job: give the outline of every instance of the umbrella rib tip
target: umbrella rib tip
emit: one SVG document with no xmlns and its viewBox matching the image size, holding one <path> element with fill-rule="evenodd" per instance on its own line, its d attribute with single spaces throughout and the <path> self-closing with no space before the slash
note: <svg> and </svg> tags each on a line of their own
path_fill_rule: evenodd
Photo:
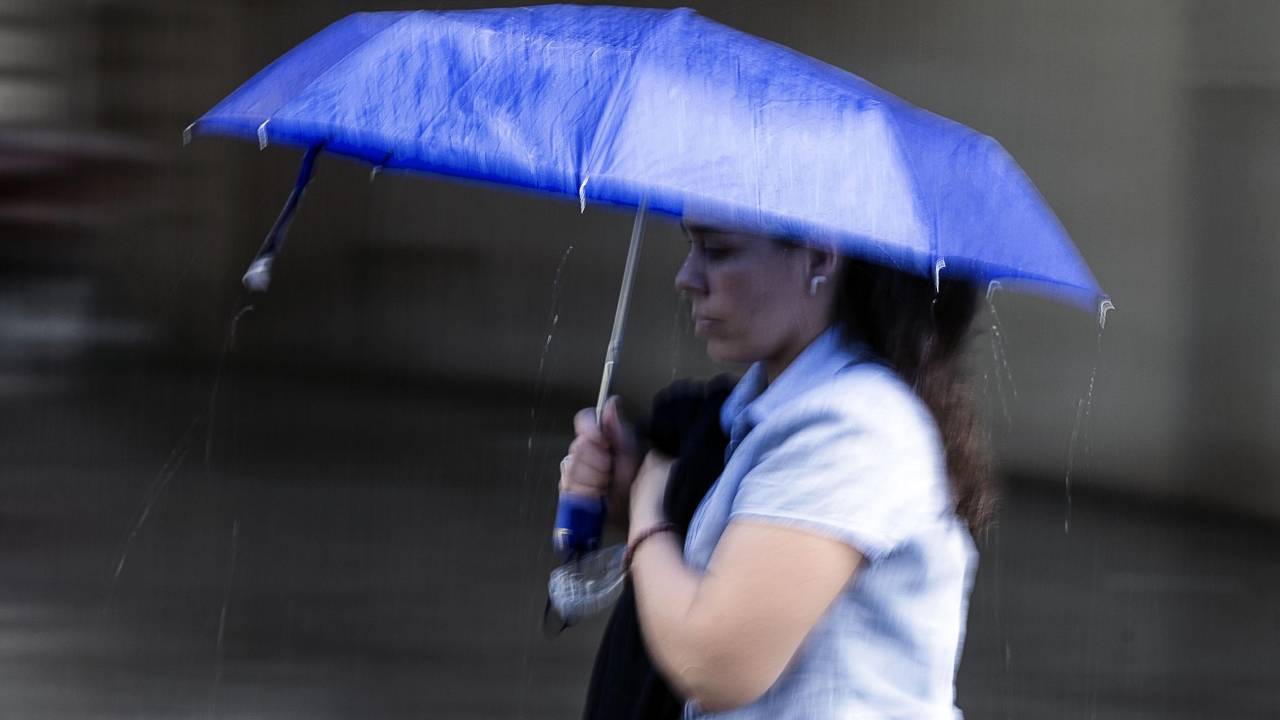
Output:
<svg viewBox="0 0 1280 720">
<path fill-rule="evenodd" d="M 585 189 L 589 180 L 590 176 L 586 175 L 583 179 L 578 192 L 580 203 L 580 214 L 585 212 L 586 202 Z"/>
<path fill-rule="evenodd" d="M 270 117 L 257 128 L 257 136 L 260 150 L 265 149 L 268 145 L 267 126 L 270 121 Z"/>
<path fill-rule="evenodd" d="M 1099 305 L 1099 321 L 1100 329 L 1105 330 L 1105 326 L 1108 312 L 1115 309 L 1113 302 L 1108 298 L 1103 298 Z"/>
</svg>

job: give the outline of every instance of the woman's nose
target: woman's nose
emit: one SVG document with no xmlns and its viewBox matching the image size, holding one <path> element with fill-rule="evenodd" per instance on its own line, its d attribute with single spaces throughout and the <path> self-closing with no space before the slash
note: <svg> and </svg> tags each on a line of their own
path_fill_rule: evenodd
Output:
<svg viewBox="0 0 1280 720">
<path fill-rule="evenodd" d="M 696 250 L 691 249 L 675 277 L 675 286 L 677 291 L 688 294 L 704 294 L 706 290 L 706 283 Z"/>
</svg>

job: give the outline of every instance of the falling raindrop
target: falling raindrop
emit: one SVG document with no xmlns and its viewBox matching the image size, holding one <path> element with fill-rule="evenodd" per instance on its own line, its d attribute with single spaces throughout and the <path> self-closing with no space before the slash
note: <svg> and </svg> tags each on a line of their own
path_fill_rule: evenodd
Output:
<svg viewBox="0 0 1280 720">
<path fill-rule="evenodd" d="M 231 530 L 229 569 L 224 587 L 216 638 L 216 654 L 214 676 L 211 689 L 209 715 L 210 720 L 216 717 L 218 696 L 223 673 L 223 644 L 225 635 L 227 612 L 236 570 L 238 549 L 239 519 L 234 519 Z"/>
<path fill-rule="evenodd" d="M 559 305 L 562 288 L 562 278 L 569 259 L 574 249 L 574 245 L 568 245 L 561 258 L 553 277 L 551 299 L 546 326 L 545 338 L 542 344 L 535 380 L 534 391 L 529 410 L 529 423 L 526 441 L 524 468 L 522 474 L 521 488 L 525 491 L 521 495 L 519 512 L 521 518 L 528 517 L 529 489 L 529 480 L 534 463 L 534 446 L 533 439 L 537 430 L 538 410 L 544 399 L 545 391 L 545 383 L 544 372 L 547 358 L 560 317 Z"/>
<path fill-rule="evenodd" d="M 1071 479 L 1075 464 L 1075 458 L 1082 429 L 1083 427 L 1087 436 L 1087 424 L 1090 419 L 1097 372 L 1102 350 L 1102 341 L 1104 324 L 1100 322 L 1097 334 L 1097 343 L 1088 386 L 1085 396 L 1078 400 L 1076 414 L 1068 448 L 1067 466 L 1064 483 L 1066 502 L 1066 514 L 1064 520 L 1064 533 L 1069 533 L 1072 507 Z M 1086 441 L 1086 456 L 1091 450 L 1091 444 Z"/>
<path fill-rule="evenodd" d="M 126 565 L 127 559 L 134 542 L 150 516 L 154 507 L 163 494 L 169 483 L 184 463 L 190 448 L 190 442 L 199 421 L 197 416 L 183 434 L 141 499 L 139 511 L 118 553 L 112 578 L 103 612 L 109 612 L 121 576 Z"/>
<path fill-rule="evenodd" d="M 570 256 L 574 249 L 574 245 L 568 245 L 558 265 L 553 278 L 552 296 L 548 314 L 549 318 L 546 324 L 546 332 L 539 359 L 535 381 L 534 401 L 530 407 L 530 419 L 531 425 L 528 445 L 532 445 L 533 424 L 536 420 L 536 411 L 544 389 L 544 372 L 546 359 L 553 340 L 560 316 L 559 311 L 559 302 L 561 291 L 561 279 Z"/>
<path fill-rule="evenodd" d="M 1006 347 L 1002 330 L 1002 325 L 994 299 L 995 292 L 1001 288 L 999 281 L 992 281 L 989 285 L 986 297 L 992 320 L 990 337 L 997 392 L 1006 426 L 1011 425 L 1011 415 L 1005 387 L 1007 382 L 1010 395 L 1015 399 L 1019 396 L 1007 358 Z M 989 376 L 984 375 L 984 381 Z"/>
<path fill-rule="evenodd" d="M 206 416 L 206 437 L 204 459 L 204 465 L 206 476 L 210 475 L 211 471 L 217 402 L 218 396 L 228 359 L 235 348 L 235 344 L 241 319 L 249 312 L 255 309 L 252 304 L 244 304 L 234 315 L 228 325 L 228 329 L 220 352 L 210 393 Z"/>
</svg>

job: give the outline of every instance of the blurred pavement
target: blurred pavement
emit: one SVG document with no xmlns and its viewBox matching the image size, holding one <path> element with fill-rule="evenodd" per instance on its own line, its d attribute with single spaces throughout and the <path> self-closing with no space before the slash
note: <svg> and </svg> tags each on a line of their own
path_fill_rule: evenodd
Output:
<svg viewBox="0 0 1280 720">
<path fill-rule="evenodd" d="M 578 715 L 600 621 L 550 638 L 540 630 L 556 462 L 568 441 L 568 416 L 580 399 L 536 399 L 532 388 L 479 388 L 354 376 L 289 377 L 239 369 L 232 354 L 223 373 L 136 366 L 4 378 L 0 522 L 0 718 L 572 718 Z M 1070 497 L 1037 484 L 1016 484 L 985 546 L 958 693 L 969 718 L 1271 718 L 1280 713 L 1280 602 L 1276 528 L 1131 504 L 1076 486 Z"/>
</svg>

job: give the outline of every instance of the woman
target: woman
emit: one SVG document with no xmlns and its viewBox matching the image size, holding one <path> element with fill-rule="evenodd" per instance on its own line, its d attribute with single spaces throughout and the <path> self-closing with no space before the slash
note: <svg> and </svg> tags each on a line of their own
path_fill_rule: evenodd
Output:
<svg viewBox="0 0 1280 720">
<path fill-rule="evenodd" d="M 714 361 L 751 364 L 719 411 L 728 444 L 724 469 L 697 509 L 682 543 L 662 508 L 673 460 L 653 450 L 639 460 L 638 441 L 610 405 L 599 431 L 590 410 L 579 413 L 560 490 L 585 494 L 630 493 L 628 538 L 636 612 L 648 655 L 673 690 L 686 700 L 685 717 L 780 718 L 954 718 L 954 682 L 976 557 L 970 534 L 985 522 L 991 503 L 975 415 L 957 367 L 975 306 L 975 292 L 965 284 L 932 282 L 810 246 L 708 227 L 689 227 L 690 252 L 676 279 L 677 288 L 691 298 L 696 330 Z"/>
</svg>

